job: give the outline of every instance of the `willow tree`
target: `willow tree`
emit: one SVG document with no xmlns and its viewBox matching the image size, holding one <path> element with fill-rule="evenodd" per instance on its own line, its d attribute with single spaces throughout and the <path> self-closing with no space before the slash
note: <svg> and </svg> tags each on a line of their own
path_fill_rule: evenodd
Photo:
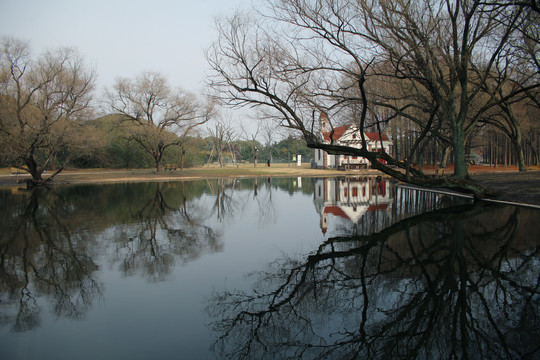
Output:
<svg viewBox="0 0 540 360">
<path fill-rule="evenodd" d="M 88 115 L 94 82 L 94 73 L 86 67 L 83 59 L 74 49 L 66 48 L 48 51 L 33 61 L 28 43 L 11 38 L 6 38 L 2 41 L 0 53 L 0 150 L 4 162 L 27 172 L 31 175 L 34 185 L 41 185 L 51 181 L 71 159 L 75 148 L 86 147 L 93 134 L 84 132 L 83 121 Z M 53 173 L 45 179 L 42 174 L 52 164 L 59 153 L 62 153 L 62 161 Z"/>
<path fill-rule="evenodd" d="M 125 78 L 119 78 L 113 88 L 107 91 L 107 102 L 112 113 L 120 116 L 129 140 L 135 141 L 142 149 L 153 157 L 158 172 L 162 171 L 162 157 L 167 149 L 174 146 L 182 146 L 186 140 L 186 138 L 196 127 L 205 123 L 210 119 L 213 107 L 211 103 L 204 104 L 192 94 L 179 89 L 173 90 L 164 76 L 158 73 L 146 72 L 139 75 L 133 80 Z"/>
<path fill-rule="evenodd" d="M 210 82 L 219 97 L 233 107 L 251 106 L 265 109 L 267 115 L 275 117 L 283 126 L 300 131 L 310 147 L 348 155 L 362 156 L 368 159 L 373 167 L 399 179 L 416 184 L 465 188 L 481 196 L 484 190 L 464 180 L 468 178 L 465 145 L 468 137 L 475 129 L 482 114 L 497 105 L 494 90 L 484 86 L 495 67 L 509 65 L 499 60 L 511 53 L 510 37 L 523 21 L 521 6 L 506 7 L 491 3 L 465 0 L 395 1 L 371 0 L 268 0 L 268 11 L 264 14 L 238 14 L 218 22 L 219 38 L 206 55 L 214 71 Z M 383 107 L 392 112 L 383 122 L 375 120 L 380 132 L 392 119 L 407 118 L 421 127 L 410 155 L 422 150 L 421 143 L 428 138 L 441 136 L 440 128 L 450 132 L 445 135 L 454 152 L 455 178 L 431 180 L 412 168 L 404 174 L 378 162 L 382 157 L 389 165 L 404 166 L 387 154 L 368 152 L 364 137 L 360 149 L 323 143 L 314 111 L 324 111 L 330 115 L 330 133 L 334 126 L 331 119 L 337 119 L 352 105 L 359 109 L 355 122 L 362 132 L 372 119 L 369 113 L 376 107 Z M 376 83 L 399 82 L 396 94 L 376 94 Z M 351 96 L 350 86 L 355 86 L 357 95 Z"/>
</svg>

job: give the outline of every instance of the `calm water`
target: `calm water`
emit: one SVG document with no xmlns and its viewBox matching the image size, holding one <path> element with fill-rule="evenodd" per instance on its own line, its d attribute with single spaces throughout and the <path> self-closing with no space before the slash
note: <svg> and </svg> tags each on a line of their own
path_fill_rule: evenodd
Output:
<svg viewBox="0 0 540 360">
<path fill-rule="evenodd" d="M 540 358 L 540 306 L 540 211 L 524 208 L 471 203 L 466 200 L 404 188 L 389 182 L 364 177 L 333 179 L 288 178 L 278 179 L 222 179 L 191 182 L 66 186 L 30 191 L 0 189 L 0 359 L 278 359 L 287 358 L 359 359 L 510 358 Z"/>
</svg>

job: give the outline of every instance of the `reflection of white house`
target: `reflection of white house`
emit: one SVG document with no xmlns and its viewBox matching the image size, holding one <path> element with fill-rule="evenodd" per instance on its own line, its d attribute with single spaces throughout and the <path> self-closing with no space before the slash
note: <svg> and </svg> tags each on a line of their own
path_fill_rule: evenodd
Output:
<svg viewBox="0 0 540 360">
<path fill-rule="evenodd" d="M 377 179 L 372 177 L 367 177 L 363 178 L 329 178 L 317 179 L 314 184 L 314 200 L 317 211 L 321 217 L 321 230 L 325 235 L 331 223 L 336 223 L 343 222 L 357 224 L 366 213 L 376 211 L 383 211 L 387 210 L 392 201 L 390 194 L 388 181 L 384 179 L 377 181 Z"/>
<path fill-rule="evenodd" d="M 341 126 L 334 128 L 330 131 L 328 129 L 328 119 L 326 113 L 321 113 L 319 120 L 324 143 L 361 148 L 362 142 L 361 133 L 356 125 Z M 331 168 L 344 169 L 365 168 L 370 164 L 365 158 L 358 156 L 334 155 L 329 154 L 325 151 L 318 149 L 314 149 L 314 166 L 317 168 Z M 383 151 L 390 154 L 392 144 L 386 133 L 368 133 L 364 132 L 364 137 L 366 141 L 367 150 L 375 152 L 385 150 Z"/>
</svg>

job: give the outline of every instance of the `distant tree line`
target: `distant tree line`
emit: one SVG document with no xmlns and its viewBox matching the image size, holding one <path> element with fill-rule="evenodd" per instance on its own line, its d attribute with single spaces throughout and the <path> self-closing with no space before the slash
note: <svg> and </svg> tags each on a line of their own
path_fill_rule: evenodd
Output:
<svg viewBox="0 0 540 360">
<path fill-rule="evenodd" d="M 80 167 L 141 168 L 155 167 L 158 172 L 163 170 L 163 164 L 172 163 L 181 168 L 204 164 L 211 160 L 212 150 L 215 146 L 216 134 L 202 138 L 201 126 L 216 116 L 215 101 L 209 99 L 203 100 L 187 91 L 172 88 L 162 74 L 151 72 L 142 73 L 133 79 L 119 78 L 111 88 L 107 89 L 104 98 L 100 103 L 103 116 L 97 115 L 95 96 L 95 72 L 86 65 L 83 58 L 75 49 L 65 48 L 50 50 L 36 58 L 32 57 L 28 43 L 12 38 L 3 38 L 0 45 L 0 166 L 10 166 L 29 173 L 35 186 L 49 182 L 68 165 Z M 228 152 L 235 161 L 254 161 L 256 154 L 261 158 L 282 161 L 290 160 L 292 153 L 303 154 L 307 160 L 309 152 L 303 141 L 290 138 L 275 144 L 262 145 L 255 140 L 249 145 L 235 138 L 220 139 L 223 146 L 221 154 Z"/>
<path fill-rule="evenodd" d="M 77 154 L 71 154 L 71 166 L 81 168 L 155 168 L 155 159 L 137 143 L 127 137 L 125 132 L 118 127 L 119 121 L 115 115 L 109 115 L 87 122 L 88 130 L 98 135 L 99 141 L 96 142 L 95 146 Z M 226 162 L 223 166 L 238 164 L 253 163 L 255 156 L 254 149 L 257 149 L 257 156 L 261 164 L 272 158 L 272 162 L 284 163 L 292 162 L 293 156 L 302 155 L 303 162 L 311 162 L 313 150 L 308 148 L 304 140 L 295 138 L 291 136 L 266 147 L 258 141 L 236 140 L 227 145 L 224 155 Z M 212 136 L 198 136 L 188 136 L 183 139 L 182 146 L 172 146 L 165 150 L 162 157 L 162 164 L 174 164 L 180 167 L 186 168 L 206 165 L 210 163 L 219 163 L 213 147 L 215 142 Z M 57 164 L 63 163 L 64 159 L 61 154 L 55 162 Z"/>
</svg>

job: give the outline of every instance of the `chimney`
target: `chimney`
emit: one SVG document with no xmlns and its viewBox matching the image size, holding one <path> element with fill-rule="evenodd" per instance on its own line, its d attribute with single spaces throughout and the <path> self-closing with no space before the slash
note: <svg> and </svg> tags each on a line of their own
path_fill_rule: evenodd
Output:
<svg viewBox="0 0 540 360">
<path fill-rule="evenodd" d="M 320 115 L 319 120 L 319 124 L 321 133 L 323 132 L 327 132 L 328 130 L 328 126 L 329 120 L 327 115 L 325 112 L 321 112 Z"/>
</svg>

